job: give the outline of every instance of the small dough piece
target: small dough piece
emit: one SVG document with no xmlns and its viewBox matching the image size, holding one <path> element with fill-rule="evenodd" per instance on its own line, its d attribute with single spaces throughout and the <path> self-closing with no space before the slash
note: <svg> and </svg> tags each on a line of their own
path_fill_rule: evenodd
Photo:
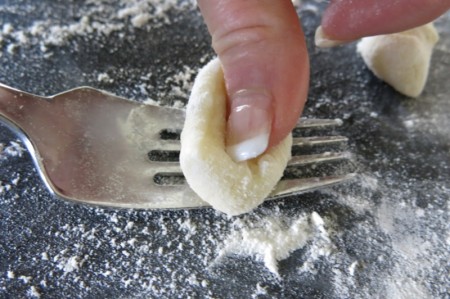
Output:
<svg viewBox="0 0 450 299">
<path fill-rule="evenodd" d="M 190 187 L 205 201 L 212 205 L 212 207 L 229 215 L 236 215 L 248 212 L 261 204 L 280 179 L 291 156 L 292 136 L 288 136 L 279 144 L 258 157 L 247 161 L 235 163 L 225 150 L 225 142 L 227 99 L 222 70 L 220 61 L 216 58 L 207 64 L 199 73 L 195 80 L 192 92 L 187 106 L 185 123 L 181 136 L 181 147 L 180 160 L 181 168 Z"/>
<path fill-rule="evenodd" d="M 439 36 L 433 24 L 431 23 L 413 29 L 398 33 L 363 38 L 357 45 L 357 50 L 362 56 L 366 64 L 375 75 L 389 84 L 399 92 L 411 97 L 416 97 L 420 95 L 424 88 L 428 75 L 429 66 L 433 48 L 439 38 Z"/>
</svg>

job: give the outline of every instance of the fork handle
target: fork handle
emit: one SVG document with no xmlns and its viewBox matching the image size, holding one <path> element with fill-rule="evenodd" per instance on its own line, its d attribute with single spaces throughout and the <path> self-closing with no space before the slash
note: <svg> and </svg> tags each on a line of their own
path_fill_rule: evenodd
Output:
<svg viewBox="0 0 450 299">
<path fill-rule="evenodd" d="M 49 101 L 42 97 L 21 91 L 0 83 L 0 117 L 6 120 L 8 126 L 14 125 L 26 132 L 28 127 L 35 125 L 32 120 L 27 118 L 28 112 L 45 111 L 49 111 Z"/>
</svg>

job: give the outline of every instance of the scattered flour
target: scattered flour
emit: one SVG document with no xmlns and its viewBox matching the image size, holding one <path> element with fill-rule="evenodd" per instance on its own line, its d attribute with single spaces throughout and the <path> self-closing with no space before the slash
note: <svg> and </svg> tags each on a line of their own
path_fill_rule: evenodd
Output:
<svg viewBox="0 0 450 299">
<path fill-rule="evenodd" d="M 22 281 L 22 282 L 26 284 L 27 283 L 29 283 L 32 278 L 31 276 L 26 276 L 22 275 L 17 278 Z"/>
<path fill-rule="evenodd" d="M 286 225 L 283 221 L 277 217 L 270 217 L 263 219 L 262 223 L 257 223 L 255 227 L 243 227 L 240 219 L 236 225 L 240 228 L 229 236 L 224 242 L 224 246 L 219 255 L 219 259 L 230 254 L 256 256 L 257 259 L 264 262 L 265 266 L 274 274 L 279 276 L 277 262 L 288 257 L 294 251 L 305 246 L 306 242 L 311 238 L 311 234 L 307 217 L 303 216 L 295 220 L 290 225 Z"/>
<path fill-rule="evenodd" d="M 350 266 L 349 265 L 348 271 L 351 276 L 353 276 L 355 272 L 355 270 L 358 265 L 358 261 L 353 262 Z"/>
<path fill-rule="evenodd" d="M 5 147 L 5 145 L 4 144 L 0 144 L 0 159 L 5 159 L 9 157 L 22 157 L 22 155 L 25 151 L 20 142 L 20 141 L 16 140 L 18 141 L 10 141 L 9 145 Z"/>
<path fill-rule="evenodd" d="M 268 295 L 267 289 L 266 288 L 262 286 L 258 283 L 256 286 L 256 290 L 255 291 L 252 295 L 252 298 L 256 298 L 255 299 L 259 297 L 260 296 Z"/>
<path fill-rule="evenodd" d="M 0 32 L 0 41 L 9 39 L 8 53 L 13 55 L 18 47 L 28 47 L 39 43 L 43 52 L 47 52 L 50 46 L 62 46 L 69 40 L 76 37 L 80 37 L 93 34 L 108 36 L 114 32 L 122 31 L 129 24 L 136 28 L 141 28 L 145 26 L 158 27 L 164 24 L 170 24 L 169 12 L 180 11 L 196 8 L 196 2 L 192 0 L 187 1 L 167 0 L 120 0 L 113 10 L 102 9 L 101 1 L 88 1 L 96 6 L 91 6 L 87 5 L 82 17 L 77 21 L 67 24 L 55 24 L 45 19 L 41 20 L 35 20 L 30 26 L 22 28 L 14 28 L 12 24 L 8 23 L 3 24 L 2 30 Z"/>
<path fill-rule="evenodd" d="M 278 261 L 288 258 L 292 252 L 304 247 L 308 242 L 317 238 L 325 237 L 329 241 L 323 220 L 318 213 L 314 212 L 308 217 L 305 215 L 301 215 L 293 219 L 286 218 L 279 215 L 270 216 L 263 218 L 258 222 L 252 222 L 248 223 L 240 219 L 235 221 L 233 224 L 236 228 L 227 238 L 224 242 L 224 246 L 219 253 L 218 260 L 223 259 L 226 255 L 255 256 L 259 261 L 263 261 L 266 267 L 274 274 L 279 277 L 278 266 Z M 323 254 L 323 249 L 316 246 L 311 252 L 311 258 L 315 260 Z"/>
<path fill-rule="evenodd" d="M 173 94 L 180 97 L 187 98 L 189 97 L 190 92 L 192 88 L 193 82 L 195 77 L 198 72 L 198 69 L 194 69 L 184 65 L 182 70 L 181 70 L 173 76 L 166 79 L 165 83 L 169 85 L 173 84 L 177 85 L 173 88 Z"/>
<path fill-rule="evenodd" d="M 176 20 L 176 16 L 179 12 L 197 11 L 196 1 L 192 0 L 122 0 L 118 1 L 102 0 L 94 0 L 86 1 L 85 5 L 80 5 L 79 10 L 75 15 L 64 22 L 46 17 L 14 26 L 10 23 L 5 23 L 0 29 L 0 50 L 3 45 L 7 51 L 0 51 L 0 57 L 5 53 L 12 56 L 21 55 L 27 51 L 33 51 L 37 50 L 41 52 L 41 58 L 51 60 L 60 49 L 76 43 L 80 40 L 90 41 L 91 44 L 98 43 L 100 48 L 111 38 L 122 40 L 126 39 L 135 29 L 149 32 L 165 25 L 171 25 Z M 134 82 L 128 82 L 120 88 L 126 91 L 127 97 L 145 101 L 153 101 L 156 91 L 158 99 L 170 99 L 169 103 L 164 103 L 181 109 L 185 106 L 197 69 L 183 66 L 177 72 L 166 77 L 165 82 L 160 82 L 165 86 L 156 86 L 149 81 L 155 74 L 149 74 L 146 78 L 142 77 Z M 103 88 L 110 87 L 114 83 L 119 82 L 118 77 L 129 77 L 132 70 L 128 69 L 121 69 L 113 74 L 100 69 L 94 76 Z M 211 53 L 207 53 L 201 60 L 211 59 Z M 114 44 L 109 51 L 114 52 Z M 153 96 L 148 95 L 152 92 Z"/>
<path fill-rule="evenodd" d="M 11 279 L 15 278 L 15 275 L 13 271 L 7 271 L 7 278 Z"/>
<path fill-rule="evenodd" d="M 58 268 L 62 269 L 65 273 L 66 274 L 76 270 L 79 268 L 78 259 L 78 257 L 76 256 L 72 256 L 67 259 L 63 259 L 58 265 Z"/>
<path fill-rule="evenodd" d="M 40 298 L 41 296 L 41 295 L 38 290 L 35 286 L 31 286 L 29 290 L 27 291 L 27 295 L 32 298 Z"/>
<path fill-rule="evenodd" d="M 101 73 L 97 75 L 97 79 L 99 82 L 108 83 L 112 83 L 114 82 L 114 78 L 113 80 L 107 73 Z"/>
<path fill-rule="evenodd" d="M 256 281 L 248 297 L 271 296 L 273 284 L 282 283 L 286 278 L 294 279 L 285 272 L 292 267 L 285 264 L 280 268 L 279 261 L 292 257 L 296 277 L 330 277 L 336 298 L 367 298 L 372 295 L 382 298 L 431 298 L 430 284 L 433 280 L 426 277 L 445 255 L 448 238 L 441 241 L 438 235 L 429 239 L 433 234 L 442 234 L 439 230 L 433 231 L 433 227 L 424 223 L 440 222 L 433 225 L 440 228 L 446 220 L 432 217 L 426 209 L 422 209 L 425 216 L 408 222 L 418 209 L 398 204 L 390 214 L 383 205 L 376 207 L 365 196 L 346 198 L 337 193 L 335 199 L 343 205 L 357 203 L 360 207 L 352 212 L 361 215 L 372 213 L 378 223 L 350 221 L 358 223 L 352 228 L 335 230 L 333 216 L 322 217 L 318 212 L 289 213 L 289 208 L 263 208 L 258 212 L 234 218 L 228 218 L 219 213 L 205 214 L 195 211 L 185 211 L 178 214 L 130 211 L 125 212 L 94 209 L 90 212 L 96 220 L 86 224 L 71 221 L 48 233 L 52 240 L 61 240 L 66 247 L 55 253 L 55 245 L 36 255 L 42 266 L 51 270 L 50 275 L 83 287 L 91 281 L 113 281 L 126 289 L 138 289 L 140 294 L 156 297 L 168 294 L 187 294 L 186 290 L 202 288 L 205 296 L 216 297 L 212 290 L 224 275 L 229 275 L 227 267 L 245 257 L 254 258 L 256 263 L 264 263 L 268 276 L 259 268 Z M 18 280 L 32 287 L 38 284 L 37 292 L 43 297 L 49 285 L 38 273 L 35 277 L 16 274 L 16 265 L 4 275 L 9 280 Z M 385 191 L 376 177 L 369 177 L 366 173 L 357 184 L 364 186 L 363 194 L 369 190 Z M 376 284 L 356 290 L 356 280 L 370 277 Z M 99 250 L 107 252 L 110 257 L 99 264 L 93 263 Z M 400 191 L 382 198 L 383 201 L 397 201 L 401 196 Z M 390 239 L 380 243 L 377 227 L 381 227 Z M 187 271 L 195 265 L 201 265 L 206 271 Z M 241 275 L 245 276 L 254 266 L 247 264 Z M 346 252 L 345 247 L 353 243 L 350 254 Z M 395 226 L 389 224 L 398 221 L 404 224 Z M 431 242 L 437 244 L 443 242 L 439 250 Z M 416 277 L 422 278 L 423 283 L 417 284 Z M 79 213 L 75 212 L 70 218 L 76 219 Z M 444 193 L 435 189 L 437 197 Z M 380 288 L 377 293 L 373 293 L 373 288 Z"/>
</svg>

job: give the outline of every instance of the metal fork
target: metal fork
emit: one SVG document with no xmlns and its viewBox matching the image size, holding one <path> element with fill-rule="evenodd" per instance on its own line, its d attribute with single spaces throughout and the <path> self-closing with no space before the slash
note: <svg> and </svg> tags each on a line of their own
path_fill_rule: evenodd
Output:
<svg viewBox="0 0 450 299">
<path fill-rule="evenodd" d="M 106 92 L 87 87 L 76 88 L 50 97 L 37 96 L 0 84 L 0 119 L 17 134 L 29 150 L 40 175 L 50 192 L 57 197 L 79 203 L 111 207 L 160 209 L 171 208 L 188 208 L 208 206 L 186 184 L 162 183 L 156 177 L 178 177 L 182 175 L 177 158 L 180 147 L 178 136 L 184 121 L 184 110 L 142 104 L 124 99 Z M 332 185 L 351 179 L 356 174 L 351 173 L 343 175 L 302 179 L 281 180 L 268 199 L 273 199 Z M 348 153 L 342 152 L 295 156 L 289 163 L 290 166 L 317 163 L 348 158 Z M 347 138 L 339 136 L 322 137 L 295 138 L 294 143 L 299 146 L 345 142 Z M 338 120 L 317 120 L 307 119 L 299 122 L 298 128 L 311 128 L 337 126 L 342 123 Z"/>
</svg>

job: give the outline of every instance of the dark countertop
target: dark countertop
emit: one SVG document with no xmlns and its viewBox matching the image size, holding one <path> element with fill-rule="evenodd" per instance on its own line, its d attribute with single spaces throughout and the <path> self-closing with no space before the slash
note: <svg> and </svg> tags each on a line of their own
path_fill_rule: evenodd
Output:
<svg viewBox="0 0 450 299">
<path fill-rule="evenodd" d="M 42 183 L 23 144 L 4 125 L 0 127 L 0 298 L 171 298 L 178 297 L 211 298 L 400 298 L 448 298 L 450 294 L 450 236 L 449 219 L 450 177 L 450 83 L 450 15 L 443 16 L 437 23 L 442 37 L 433 55 L 429 80 L 423 95 L 417 99 L 409 99 L 397 93 L 372 75 L 356 53 L 354 44 L 331 50 L 315 49 L 312 40 L 324 3 L 320 1 L 304 1 L 303 7 L 298 9 L 308 40 L 312 67 L 309 100 L 304 114 L 309 117 L 340 118 L 345 122 L 338 132 L 349 137 L 349 147 L 360 175 L 358 179 L 350 183 L 280 201 L 267 203 L 249 215 L 228 218 L 210 209 L 182 211 L 147 211 L 111 210 L 71 204 L 53 198 Z M 127 6 L 136 8 L 138 1 L 37 1 L 21 0 L 17 1 L 0 1 L 0 82 L 35 94 L 50 95 L 81 85 L 97 87 L 137 101 L 153 100 L 165 105 L 183 106 L 187 99 L 190 86 L 199 67 L 213 57 L 208 34 L 197 9 L 190 1 L 144 1 L 138 11 L 150 11 L 149 21 L 139 29 L 132 25 L 136 10 L 122 10 Z M 225 239 L 241 222 L 253 226 L 274 214 L 290 219 L 314 211 L 323 217 L 329 236 L 328 253 L 313 252 L 317 243 L 309 243 L 279 263 L 279 278 L 267 270 L 258 258 L 232 255 L 216 260 Z"/>
</svg>

